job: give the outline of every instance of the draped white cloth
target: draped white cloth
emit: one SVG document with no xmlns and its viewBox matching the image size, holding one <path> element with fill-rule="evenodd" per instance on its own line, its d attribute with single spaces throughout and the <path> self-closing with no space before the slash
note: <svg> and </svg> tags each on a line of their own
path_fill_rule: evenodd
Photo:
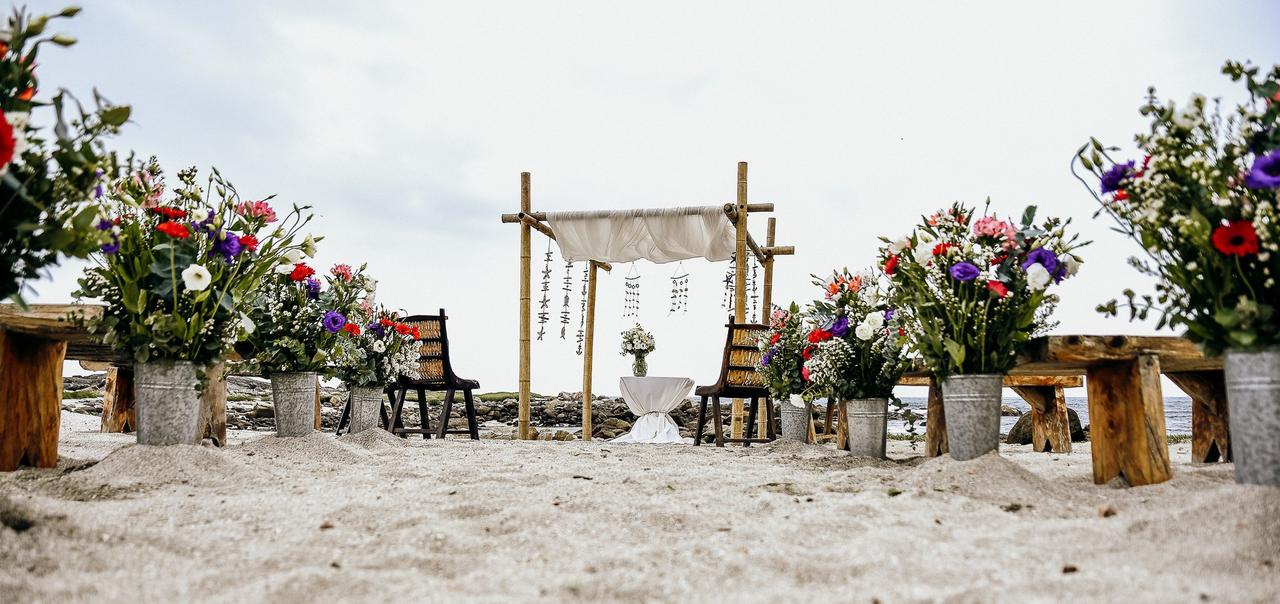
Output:
<svg viewBox="0 0 1280 604">
<path fill-rule="evenodd" d="M 547 212 L 547 220 L 555 234 L 563 259 L 570 261 L 594 260 L 604 262 L 629 262 L 642 259 L 659 264 L 700 257 L 712 261 L 725 261 L 731 258 L 736 248 L 736 228 L 726 217 L 722 206 L 617 211 Z"/>
<path fill-rule="evenodd" d="M 685 443 L 680 435 L 678 426 L 668 413 L 685 402 L 694 385 L 692 379 L 676 377 L 621 377 L 620 390 L 629 410 L 638 416 L 630 431 L 612 441 L 618 443 Z"/>
</svg>

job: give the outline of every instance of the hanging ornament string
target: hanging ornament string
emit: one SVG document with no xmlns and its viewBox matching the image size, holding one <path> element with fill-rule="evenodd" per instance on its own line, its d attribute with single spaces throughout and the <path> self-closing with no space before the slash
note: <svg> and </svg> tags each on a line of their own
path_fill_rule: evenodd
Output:
<svg viewBox="0 0 1280 604">
<path fill-rule="evenodd" d="M 580 317 L 579 328 L 576 335 L 577 345 L 577 353 L 580 357 L 584 352 L 585 332 L 585 327 L 586 301 L 588 290 L 589 271 L 591 263 L 589 260 L 584 263 L 584 272 L 582 278 L 581 294 L 580 301 Z"/>
<path fill-rule="evenodd" d="M 670 277 L 672 289 L 669 315 L 678 312 L 682 312 L 687 314 L 688 302 L 688 289 L 689 275 L 685 270 L 681 261 L 672 276 Z"/>
<path fill-rule="evenodd" d="M 749 288 L 750 310 L 749 317 L 756 317 L 758 309 L 758 291 L 757 272 L 758 264 L 753 257 L 751 260 L 751 268 L 749 276 Z"/>
<path fill-rule="evenodd" d="M 560 318 L 561 326 L 560 337 L 562 340 L 567 339 L 567 327 L 569 326 L 571 319 L 570 299 L 572 291 L 572 275 L 573 263 L 567 260 L 565 267 L 565 274 L 563 280 L 563 304 Z"/>
<path fill-rule="evenodd" d="M 538 322 L 539 326 L 537 336 L 537 341 L 542 341 L 544 337 L 546 324 L 549 322 L 549 289 L 552 272 L 551 263 L 553 254 L 551 250 L 551 239 L 547 240 L 547 250 L 545 253 L 544 268 L 542 272 L 541 292 L 542 296 L 539 303 Z"/>
<path fill-rule="evenodd" d="M 624 299 L 624 318 L 634 318 L 639 316 L 640 304 L 640 276 L 633 261 L 629 274 L 625 279 L 625 285 L 626 289 Z"/>
<path fill-rule="evenodd" d="M 737 260 L 736 253 L 731 257 L 729 267 L 723 281 L 725 290 L 722 302 L 722 308 L 729 309 L 733 307 L 734 301 L 734 295 L 736 268 Z"/>
</svg>

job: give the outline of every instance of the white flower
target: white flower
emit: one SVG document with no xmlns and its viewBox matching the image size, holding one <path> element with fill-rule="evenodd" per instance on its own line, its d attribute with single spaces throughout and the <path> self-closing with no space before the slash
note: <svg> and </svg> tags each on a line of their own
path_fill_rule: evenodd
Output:
<svg viewBox="0 0 1280 604">
<path fill-rule="evenodd" d="M 904 236 L 890 243 L 889 248 L 893 254 L 899 254 L 910 246 L 910 237 Z"/>
<path fill-rule="evenodd" d="M 929 263 L 933 256 L 932 252 L 934 247 L 935 247 L 932 241 L 922 239 L 916 247 L 913 253 L 913 256 L 916 262 L 923 265 Z"/>
<path fill-rule="evenodd" d="M 304 262 L 306 257 L 303 251 L 298 249 L 290 249 L 285 252 L 283 257 L 285 262 L 291 265 L 299 264 Z"/>
<path fill-rule="evenodd" d="M 880 329 L 884 324 L 884 319 L 883 314 L 877 311 L 869 314 L 865 317 L 863 323 L 870 326 L 873 329 Z"/>
<path fill-rule="evenodd" d="M 4 112 L 5 119 L 11 126 L 13 131 L 14 145 L 13 153 L 16 160 L 29 146 L 26 133 L 30 120 L 30 112 L 15 112 Z"/>
<path fill-rule="evenodd" d="M 312 235 L 308 234 L 304 240 L 302 247 L 302 252 L 308 257 L 314 258 L 317 251 L 316 248 L 316 241 Z"/>
<path fill-rule="evenodd" d="M 182 271 L 181 275 L 186 289 L 190 291 L 202 291 L 208 288 L 211 283 L 211 275 L 207 269 L 201 265 L 197 264 L 192 264 Z"/>
<path fill-rule="evenodd" d="M 874 337 L 876 329 L 865 323 L 862 323 L 857 326 L 854 331 L 856 337 L 864 341 L 869 341 Z"/>
<path fill-rule="evenodd" d="M 286 275 L 291 273 L 295 265 L 289 264 L 280 264 L 275 267 L 275 273 L 279 274 Z"/>
<path fill-rule="evenodd" d="M 1043 265 L 1037 263 L 1030 266 L 1026 270 L 1028 284 L 1032 289 L 1037 291 L 1045 289 L 1052 280 L 1052 276 Z"/>
<path fill-rule="evenodd" d="M 1067 277 L 1075 276 L 1078 272 L 1081 262 L 1073 254 L 1063 254 L 1060 258 L 1060 260 L 1063 264 L 1065 268 Z"/>
<path fill-rule="evenodd" d="M 203 222 L 208 219 L 210 213 L 207 208 L 197 208 L 190 211 L 190 216 L 193 221 L 199 223 Z"/>
<path fill-rule="evenodd" d="M 256 329 L 256 325 L 247 314 L 241 313 L 240 324 L 240 328 L 246 333 L 253 333 Z"/>
<path fill-rule="evenodd" d="M 380 340 L 375 340 L 372 345 L 372 350 L 376 353 L 381 353 L 385 352 L 386 347 L 384 343 Z"/>
</svg>

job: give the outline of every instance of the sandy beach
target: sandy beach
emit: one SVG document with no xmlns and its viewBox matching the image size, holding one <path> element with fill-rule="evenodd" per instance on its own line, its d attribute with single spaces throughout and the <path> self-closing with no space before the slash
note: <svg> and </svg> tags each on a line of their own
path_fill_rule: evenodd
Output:
<svg viewBox="0 0 1280 604">
<path fill-rule="evenodd" d="M 229 447 L 136 447 L 130 434 L 99 434 L 93 416 L 64 413 L 59 467 L 0 474 L 0 589 L 5 601 L 294 601 L 432 598 L 448 601 L 769 601 L 1273 601 L 1280 588 L 1280 489 L 1235 485 L 1229 465 L 1191 466 L 1185 445 L 1173 445 L 1174 479 L 1154 487 L 1120 488 L 1092 485 L 1087 442 L 1070 454 L 1036 454 L 1028 447 L 1002 446 L 1001 454 L 966 463 L 918 457 L 905 442 L 891 441 L 891 461 L 856 459 L 833 449 L 782 443 L 745 449 L 568 442 L 400 440 L 380 430 L 335 439 L 330 433 L 284 440 L 259 432 L 236 432 Z"/>
</svg>

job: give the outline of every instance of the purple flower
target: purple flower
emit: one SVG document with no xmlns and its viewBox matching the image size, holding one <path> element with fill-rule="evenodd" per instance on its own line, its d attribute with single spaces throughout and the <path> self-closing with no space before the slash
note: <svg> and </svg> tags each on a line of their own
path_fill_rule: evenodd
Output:
<svg viewBox="0 0 1280 604">
<path fill-rule="evenodd" d="M 775 349 L 771 348 L 762 355 L 761 364 L 763 366 L 768 366 L 774 354 Z"/>
<path fill-rule="evenodd" d="M 105 172 L 101 169 L 95 169 L 95 176 L 99 179 L 95 187 L 94 192 L 94 199 L 100 199 L 104 194 L 104 190 L 103 183 L 101 179 Z M 105 230 L 104 228 L 99 230 Z"/>
<path fill-rule="evenodd" d="M 1246 176 L 1245 183 L 1248 188 L 1255 189 L 1267 189 L 1280 188 L 1280 149 L 1276 149 L 1268 154 L 1256 157 L 1249 172 Z"/>
<path fill-rule="evenodd" d="M 305 281 L 305 286 L 307 290 L 307 297 L 312 300 L 317 300 L 319 297 L 321 289 L 321 285 L 319 281 L 312 277 L 308 277 Z"/>
<path fill-rule="evenodd" d="M 1022 263 L 1021 266 L 1024 271 L 1034 264 L 1040 264 L 1051 274 L 1056 282 L 1060 282 L 1065 277 L 1066 271 L 1066 266 L 1059 262 L 1057 254 L 1050 250 L 1042 247 L 1033 250 L 1028 254 Z"/>
<path fill-rule="evenodd" d="M 105 218 L 99 220 L 95 227 L 98 231 L 105 231 L 109 230 L 114 226 L 113 222 Z"/>
<path fill-rule="evenodd" d="M 100 251 L 105 254 L 114 254 L 118 252 L 120 247 L 119 238 L 113 235 L 112 243 L 104 244 L 100 247 Z"/>
<path fill-rule="evenodd" d="M 981 271 L 977 266 L 969 262 L 961 262 L 952 266 L 949 270 L 951 277 L 957 281 L 966 282 L 972 281 L 977 278 Z"/>
<path fill-rule="evenodd" d="M 837 317 L 829 330 L 833 337 L 844 337 L 849 332 L 849 320 L 847 316 L 843 315 Z"/>
<path fill-rule="evenodd" d="M 211 235 L 214 239 L 213 249 L 211 250 L 210 255 L 221 254 L 227 263 L 231 263 L 236 256 L 244 249 L 236 233 L 224 232 L 222 238 L 215 234 Z"/>
<path fill-rule="evenodd" d="M 1113 192 L 1120 189 L 1123 181 L 1130 177 L 1135 165 L 1135 161 L 1131 160 L 1124 163 L 1114 165 L 1101 176 L 1101 193 L 1105 194 Z"/>
<path fill-rule="evenodd" d="M 385 334 L 385 329 L 380 323 L 375 321 L 368 326 L 366 330 L 368 332 L 374 333 L 377 337 L 382 338 Z"/>
<path fill-rule="evenodd" d="M 891 321 L 895 313 L 894 309 L 891 308 L 884 311 L 884 319 L 886 322 Z"/>
<path fill-rule="evenodd" d="M 336 333 L 343 328 L 346 323 L 346 318 L 341 314 L 335 311 L 327 311 L 322 319 L 322 323 L 326 331 L 330 333 Z"/>
</svg>

